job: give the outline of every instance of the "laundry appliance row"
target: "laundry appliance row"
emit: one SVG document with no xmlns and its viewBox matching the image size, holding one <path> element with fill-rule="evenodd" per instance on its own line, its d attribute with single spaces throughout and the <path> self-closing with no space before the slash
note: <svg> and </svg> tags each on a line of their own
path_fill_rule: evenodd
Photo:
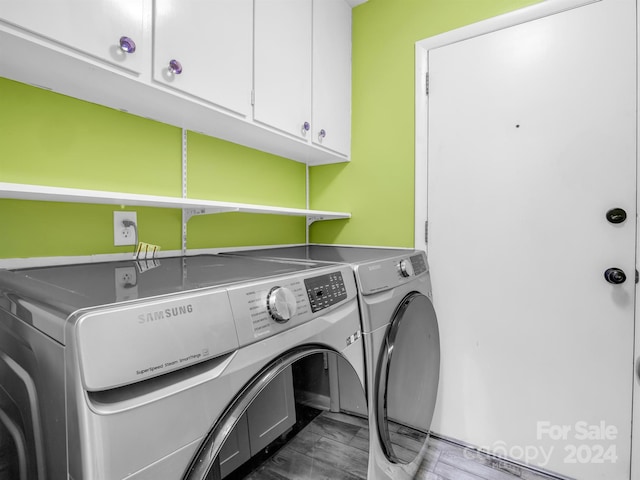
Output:
<svg viewBox="0 0 640 480">
<path fill-rule="evenodd" d="M 297 435 L 310 417 L 325 409 L 353 416 L 369 427 L 367 474 L 369 479 L 412 478 L 423 460 L 438 385 L 439 351 L 437 320 L 432 306 L 428 266 L 423 251 L 309 245 L 300 247 L 232 252 L 225 254 L 162 258 L 149 266 L 130 261 L 72 265 L 0 271 L 0 460 L 10 479 L 166 479 L 205 480 L 244 477 L 260 465 L 256 462 Z M 310 462 L 307 479 L 320 474 L 320 462 Z M 416 448 L 406 449 L 408 436 Z"/>
</svg>

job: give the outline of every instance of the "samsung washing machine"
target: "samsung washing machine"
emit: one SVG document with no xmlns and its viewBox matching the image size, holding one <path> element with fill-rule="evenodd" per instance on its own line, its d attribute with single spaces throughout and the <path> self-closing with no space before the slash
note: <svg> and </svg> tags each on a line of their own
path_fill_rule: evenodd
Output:
<svg viewBox="0 0 640 480">
<path fill-rule="evenodd" d="M 353 270 L 358 287 L 366 363 L 366 386 L 371 436 L 368 472 L 369 480 L 415 478 L 426 455 L 431 421 L 435 407 L 439 378 L 440 348 L 437 318 L 431 300 L 431 285 L 427 260 L 424 252 L 418 250 L 314 245 L 239 251 L 230 254 L 306 262 L 319 261 L 331 264 L 348 264 Z M 341 388 L 341 395 L 349 389 Z"/>
<path fill-rule="evenodd" d="M 210 479 L 239 477 L 237 471 L 250 472 L 257 459 L 268 455 L 273 444 L 294 438 L 306 405 L 302 401 L 315 374 L 322 379 L 328 357 L 338 357 L 353 370 L 353 377 L 364 398 L 365 371 L 356 284 L 350 267 L 309 262 L 295 263 L 210 255 L 137 262 L 120 262 L 0 271 L 0 433 L 3 463 L 0 473 L 14 480 Z M 314 478 L 313 469 L 323 463 L 320 459 L 308 466 L 307 477 Z"/>
</svg>

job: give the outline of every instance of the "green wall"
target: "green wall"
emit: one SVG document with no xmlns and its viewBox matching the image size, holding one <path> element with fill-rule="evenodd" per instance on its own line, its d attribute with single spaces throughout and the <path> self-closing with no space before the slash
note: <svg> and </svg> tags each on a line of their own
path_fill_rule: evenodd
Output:
<svg viewBox="0 0 640 480">
<path fill-rule="evenodd" d="M 2 110 L 0 117 L 0 182 L 9 182 L 174 196 L 182 195 L 181 176 L 182 147 L 181 129 L 1 78 L 0 95 Z M 2 231 L 0 235 L 0 258 L 81 255 L 129 252 L 133 247 L 113 247 L 113 211 L 118 209 L 137 210 L 140 240 L 160 245 L 164 251 L 181 249 L 181 210 L 12 200 L 0 200 Z M 213 138 L 188 132 L 188 193 L 190 197 L 305 208 L 305 168 L 302 164 Z M 305 241 L 305 219 L 297 217 L 229 213 L 195 217 L 189 223 L 188 248 L 203 248 L 246 245 L 300 243 Z"/>
<path fill-rule="evenodd" d="M 352 212 L 352 218 L 347 221 L 317 222 L 311 226 L 310 241 L 317 243 L 329 243 L 413 247 L 414 237 L 414 62 L 415 42 L 450 30 L 538 2 L 538 0 L 369 0 L 353 10 L 353 54 L 352 152 L 351 163 L 314 167 L 310 169 L 310 208 Z"/>
<path fill-rule="evenodd" d="M 414 135 L 414 43 L 421 39 L 534 3 L 538 0 L 371 0 L 353 10 L 353 53 L 352 162 L 310 168 L 310 208 L 352 212 L 352 219 L 313 223 L 310 233 L 311 242 L 412 247 L 413 243 Z M 176 196 L 181 196 L 181 129 L 0 78 L 0 181 Z M 190 197 L 305 208 L 305 165 L 217 139 L 188 132 L 188 193 Z M 10 200 L 0 200 L 0 258 L 126 253 L 132 248 L 112 246 L 112 211 L 123 207 Z M 305 241 L 305 218 L 230 213 L 195 217 L 189 222 L 188 245 L 192 248 L 301 243 Z M 181 249 L 181 210 L 137 207 L 140 240 L 160 245 L 165 251 Z"/>
<path fill-rule="evenodd" d="M 190 132 L 188 138 L 188 196 L 195 198 L 208 199 L 297 208 L 306 208 L 306 168 L 303 164 L 227 142 L 222 140 Z M 306 218 L 300 217 L 228 213 L 196 217 L 191 219 L 187 236 L 189 248 L 199 248 L 304 243 L 306 239 Z"/>
</svg>

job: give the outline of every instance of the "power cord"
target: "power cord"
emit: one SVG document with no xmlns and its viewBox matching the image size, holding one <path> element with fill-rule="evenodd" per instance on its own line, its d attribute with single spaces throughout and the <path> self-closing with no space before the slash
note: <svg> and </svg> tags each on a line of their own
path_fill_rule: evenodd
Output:
<svg viewBox="0 0 640 480">
<path fill-rule="evenodd" d="M 122 223 L 125 228 L 133 227 L 134 231 L 134 247 L 133 251 L 134 257 L 135 259 L 138 247 L 138 232 L 136 224 L 136 222 L 129 220 L 126 219 L 122 221 Z"/>
</svg>

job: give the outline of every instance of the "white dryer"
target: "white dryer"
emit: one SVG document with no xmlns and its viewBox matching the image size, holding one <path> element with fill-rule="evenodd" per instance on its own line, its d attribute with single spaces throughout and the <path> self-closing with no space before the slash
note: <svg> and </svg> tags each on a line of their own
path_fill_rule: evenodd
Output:
<svg viewBox="0 0 640 480">
<path fill-rule="evenodd" d="M 414 478 L 425 457 L 438 388 L 440 364 L 440 348 L 437 318 L 431 300 L 431 284 L 426 254 L 418 250 L 314 245 L 301 246 L 238 251 L 231 254 L 256 257 L 282 259 L 305 262 L 314 261 L 349 265 L 353 269 L 358 287 L 366 361 L 366 388 L 369 411 L 370 437 L 369 480 Z M 341 388 L 341 394 L 347 389 Z"/>
<path fill-rule="evenodd" d="M 14 480 L 200 479 L 222 478 L 275 439 L 288 435 L 296 422 L 296 394 L 291 380 L 293 363 L 317 355 L 337 355 L 351 365 L 360 386 L 364 385 L 364 364 L 356 286 L 349 267 L 306 262 L 297 264 L 213 255 L 162 259 L 155 264 L 122 262 L 0 271 L 0 433 L 11 440 L 2 447 L 13 452 L 13 462 L 4 466 Z M 258 426 L 245 425 L 251 409 Z"/>
</svg>

